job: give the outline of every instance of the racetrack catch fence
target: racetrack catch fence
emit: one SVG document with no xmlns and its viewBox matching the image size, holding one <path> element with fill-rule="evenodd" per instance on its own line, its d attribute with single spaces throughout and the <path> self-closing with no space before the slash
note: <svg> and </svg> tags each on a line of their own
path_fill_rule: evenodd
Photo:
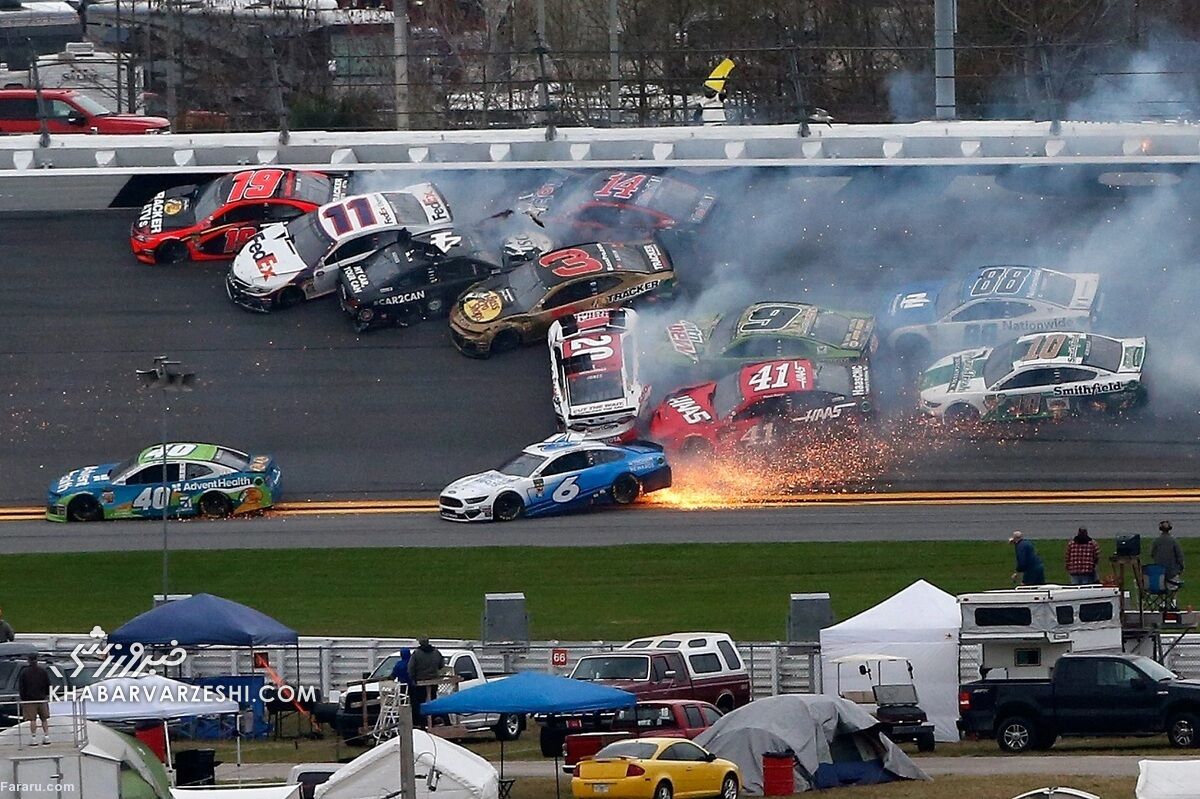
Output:
<svg viewBox="0 0 1200 799">
<path fill-rule="evenodd" d="M 381 659 L 402 647 L 415 645 L 415 639 L 301 636 L 298 647 L 268 646 L 253 651 L 266 653 L 271 667 L 288 685 L 317 686 L 325 699 L 375 668 Z M 821 681 L 820 646 L 815 642 L 742 642 L 738 648 L 751 677 L 752 697 L 759 698 L 781 694 L 820 692 Z M 615 651 L 625 642 L 592 641 L 588 642 L 538 641 L 527 645 L 493 644 L 457 639 L 434 640 L 441 649 L 469 649 L 475 652 L 487 675 L 529 670 L 568 675 L 577 660 L 584 655 Z M 261 673 L 253 669 L 251 649 L 231 647 L 192 648 L 178 675 L 184 678 Z M 54 634 L 22 634 L 17 640 L 31 644 L 67 663 L 74 647 L 96 642 L 87 635 Z M 1200 640 L 1181 637 L 1166 659 L 1166 665 L 1184 678 L 1200 678 Z M 977 645 L 960 647 L 960 679 L 964 682 L 978 679 L 982 652 Z M 552 666 L 552 656 L 557 649 L 567 652 L 567 665 L 558 667 Z M 1176 642 L 1175 636 L 1163 636 L 1164 650 Z"/>
</svg>

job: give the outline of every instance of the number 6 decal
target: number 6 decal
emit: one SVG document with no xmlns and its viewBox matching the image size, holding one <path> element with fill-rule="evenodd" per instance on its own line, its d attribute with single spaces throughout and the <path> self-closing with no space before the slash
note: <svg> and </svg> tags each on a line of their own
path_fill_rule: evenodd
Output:
<svg viewBox="0 0 1200 799">
<path fill-rule="evenodd" d="M 576 483 L 577 477 L 573 475 L 566 478 L 554 491 L 551 498 L 556 502 L 563 503 L 569 502 L 579 495 L 580 489 Z"/>
</svg>

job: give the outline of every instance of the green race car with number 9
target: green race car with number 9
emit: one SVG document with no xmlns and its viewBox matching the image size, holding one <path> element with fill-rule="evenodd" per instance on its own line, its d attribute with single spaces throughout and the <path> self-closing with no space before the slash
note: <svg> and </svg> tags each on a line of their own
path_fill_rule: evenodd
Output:
<svg viewBox="0 0 1200 799">
<path fill-rule="evenodd" d="M 249 454 L 219 445 L 198 443 L 168 443 L 165 454 L 165 475 L 163 444 L 151 446 L 125 461 L 73 469 L 50 484 L 45 518 L 52 521 L 98 521 L 112 519 L 161 518 L 165 509 L 170 518 L 198 516 L 217 518 L 271 508 L 280 497 L 281 473 L 271 456 Z"/>
</svg>

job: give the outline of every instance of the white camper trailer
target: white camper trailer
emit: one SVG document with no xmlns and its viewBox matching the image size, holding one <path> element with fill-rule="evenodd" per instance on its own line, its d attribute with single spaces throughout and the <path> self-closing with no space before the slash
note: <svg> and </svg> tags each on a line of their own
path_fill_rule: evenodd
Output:
<svg viewBox="0 0 1200 799">
<path fill-rule="evenodd" d="M 958 599 L 962 618 L 960 640 L 961 644 L 982 644 L 982 670 L 988 676 L 1004 679 L 1049 679 L 1054 662 L 1066 652 L 1119 652 L 1123 649 L 1119 589 L 1114 587 L 1043 585 L 959 595 Z"/>
</svg>

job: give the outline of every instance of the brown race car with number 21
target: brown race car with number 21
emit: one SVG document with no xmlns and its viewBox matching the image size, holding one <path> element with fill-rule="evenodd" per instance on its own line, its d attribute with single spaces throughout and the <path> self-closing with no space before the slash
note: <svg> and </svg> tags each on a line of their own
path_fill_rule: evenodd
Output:
<svg viewBox="0 0 1200 799">
<path fill-rule="evenodd" d="M 544 340 L 550 324 L 560 317 L 586 310 L 612 307 L 668 297 L 675 291 L 675 274 L 668 253 L 653 240 L 634 243 L 587 243 L 548 252 L 506 274 L 493 276 L 475 284 L 463 294 L 453 308 L 450 321 L 453 341 L 460 351 L 469 356 L 485 357 Z"/>
</svg>

